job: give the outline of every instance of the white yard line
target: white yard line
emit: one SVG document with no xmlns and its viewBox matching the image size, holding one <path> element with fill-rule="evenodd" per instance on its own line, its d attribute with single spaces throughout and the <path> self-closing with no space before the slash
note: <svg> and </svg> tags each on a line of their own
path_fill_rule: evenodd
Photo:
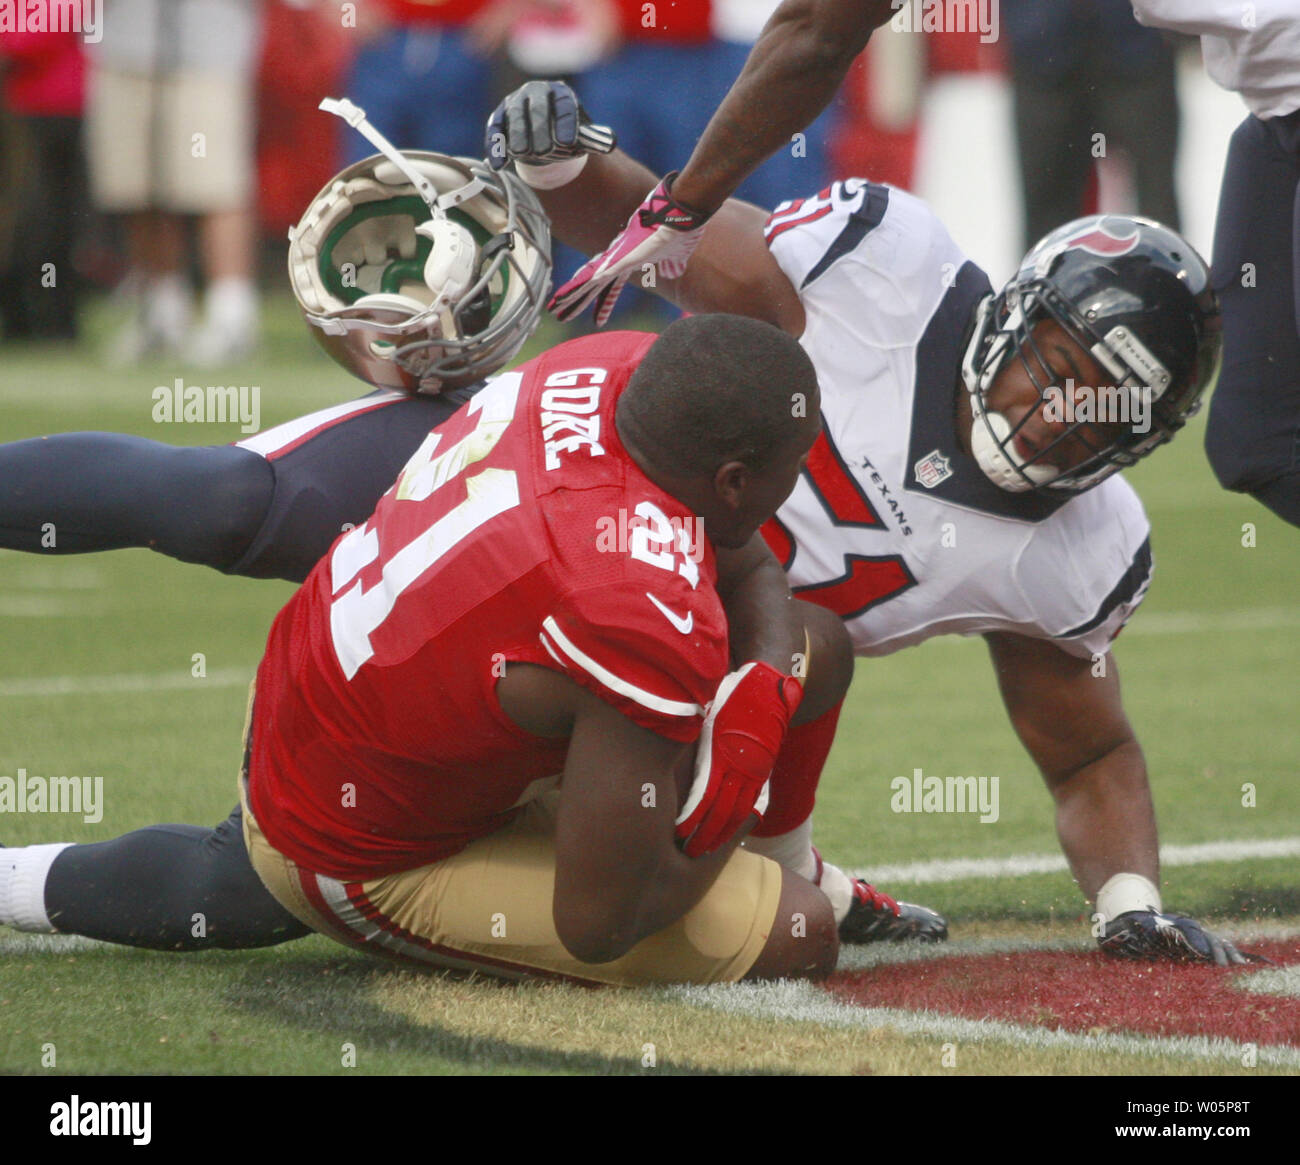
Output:
<svg viewBox="0 0 1300 1165">
<path fill-rule="evenodd" d="M 865 944 L 846 944 L 841 946 L 837 970 L 846 971 L 868 970 L 876 967 L 918 963 L 958 956 L 979 956 L 1031 952 L 1089 952 L 1097 949 L 1085 926 L 1079 924 L 1076 936 L 1045 937 L 1031 933 L 1001 936 L 992 935 L 976 938 L 958 938 L 942 944 L 889 943 Z M 1261 941 L 1285 941 L 1300 938 L 1300 930 L 1294 919 L 1265 921 L 1246 920 L 1227 928 L 1215 927 L 1215 932 L 1243 947 Z M 1238 985 L 1248 991 L 1262 972 L 1240 978 Z M 1275 992 L 1273 985 L 1257 988 L 1266 993 Z M 1300 977 L 1300 965 L 1287 970 Z"/>
<path fill-rule="evenodd" d="M 1256 994 L 1284 996 L 1300 998 L 1300 966 L 1293 965 L 1264 970 L 1243 978 L 1239 985 L 1243 990 Z"/>
<path fill-rule="evenodd" d="M 891 865 L 871 865 L 851 872 L 887 889 L 897 884 L 924 884 L 967 879 L 994 879 L 1065 871 L 1069 867 L 1061 854 L 1026 854 L 1000 858 L 960 858 Z M 1191 866 L 1217 862 L 1296 857 L 1300 856 L 1300 837 L 1281 838 L 1162 846 L 1160 852 L 1161 864 L 1168 867 Z"/>
<path fill-rule="evenodd" d="M 159 673 L 128 673 L 99 676 L 61 676 L 0 680 L 0 697 L 40 697 L 91 694 L 119 694 L 216 687 L 248 686 L 256 670 L 250 667 L 212 669 L 205 677 L 195 677 L 187 670 Z"/>
<path fill-rule="evenodd" d="M 0 594 L 0 618 L 58 618 L 100 616 L 108 609 L 101 595 L 92 596 L 61 594 L 25 593 Z"/>
<path fill-rule="evenodd" d="M 746 983 L 700 987 L 666 988 L 667 995 L 694 1006 L 763 1019 L 814 1023 L 841 1028 L 889 1028 L 902 1034 L 934 1038 L 953 1043 L 996 1041 L 1039 1050 L 1090 1051 L 1115 1054 L 1151 1056 L 1166 1055 L 1195 1059 L 1208 1059 L 1241 1065 L 1248 1052 L 1253 1051 L 1258 1064 L 1300 1069 L 1300 1049 L 1278 1046 L 1256 1047 L 1227 1039 L 1198 1036 L 1173 1037 L 1137 1036 L 1107 1033 L 1088 1035 L 990 1020 L 981 1020 L 888 1008 L 863 1008 L 840 1002 L 808 982 L 785 981 L 776 983 Z"/>
</svg>

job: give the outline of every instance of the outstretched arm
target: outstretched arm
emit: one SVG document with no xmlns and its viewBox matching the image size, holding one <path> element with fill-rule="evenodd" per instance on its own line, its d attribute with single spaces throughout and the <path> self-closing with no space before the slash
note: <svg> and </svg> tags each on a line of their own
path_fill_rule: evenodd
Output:
<svg viewBox="0 0 1300 1165">
<path fill-rule="evenodd" d="M 634 280 L 693 311 L 733 311 L 774 323 L 798 336 L 803 328 L 803 313 L 796 294 L 768 253 L 762 234 L 766 212 L 724 198 L 727 192 L 802 121 L 773 121 L 764 114 L 751 114 L 752 130 L 740 130 L 736 112 L 748 87 L 766 85 L 761 55 L 757 72 L 735 90 L 694 156 L 695 173 L 717 172 L 707 180 L 712 217 L 699 215 L 679 204 L 681 192 L 626 155 L 610 152 L 613 135 L 607 127 L 594 125 L 571 88 L 558 82 L 531 81 L 508 95 L 488 120 L 486 150 L 494 167 L 514 160 L 521 176 L 537 189 L 558 237 L 588 254 L 600 253 L 557 292 L 550 305 L 561 319 L 573 318 L 594 303 L 598 325 L 606 320 L 624 283 Z M 762 105 L 781 109 L 783 118 L 800 100 L 763 89 Z M 740 154 L 720 153 L 731 146 L 708 145 L 709 140 L 724 142 L 737 134 L 750 135 Z M 826 2 L 812 7 L 838 12 L 845 6 Z"/>
<path fill-rule="evenodd" d="M 764 29 L 740 77 L 710 122 L 682 174 L 670 174 L 652 186 L 605 248 L 557 290 L 548 307 L 561 319 L 572 319 L 592 306 L 597 327 L 606 323 L 625 284 L 656 269 L 660 277 L 677 277 L 689 262 L 710 216 L 761 162 L 803 129 L 830 103 L 849 66 L 874 28 L 888 20 L 896 7 L 892 0 L 785 0 Z"/>
<path fill-rule="evenodd" d="M 898 7 L 889 0 L 785 0 L 771 17 L 732 88 L 709 123 L 673 186 L 674 196 L 685 205 L 707 214 L 717 210 L 751 172 L 821 114 L 835 95 L 855 57 L 863 50 L 872 31 L 889 20 Z"/>
<path fill-rule="evenodd" d="M 768 250 L 763 234 L 767 213 L 752 205 L 730 199 L 710 221 L 685 273 L 680 279 L 651 278 L 649 263 L 641 276 L 647 287 L 685 309 L 696 312 L 729 312 L 763 320 L 798 337 L 804 329 L 804 313 L 797 292 Z M 648 169 L 618 150 L 610 155 L 592 156 L 580 175 L 568 185 L 538 192 L 559 239 L 589 254 L 600 249 L 622 226 L 657 180 Z"/>
<path fill-rule="evenodd" d="M 1107 657 L 1105 676 L 1093 676 L 1091 660 L 1070 655 L 1048 641 L 1004 633 L 986 635 L 1002 695 L 1014 728 L 1039 768 L 1056 804 L 1057 832 L 1077 883 L 1091 901 L 1112 874 L 1133 872 L 1159 884 L 1157 827 L 1142 751 L 1123 710 L 1114 658 Z"/>
<path fill-rule="evenodd" d="M 1102 917 L 1101 946 L 1114 954 L 1233 963 L 1246 961 L 1236 949 L 1188 918 L 1164 913 L 1160 901 L 1157 827 L 1144 758 L 1122 706 L 1116 664 L 1108 653 L 1104 674 L 1094 676 L 1092 660 L 1072 656 L 1051 643 L 1005 632 L 986 635 L 1006 707 L 1019 737 L 1039 767 L 1055 801 L 1058 836 L 1077 883 Z"/>
</svg>

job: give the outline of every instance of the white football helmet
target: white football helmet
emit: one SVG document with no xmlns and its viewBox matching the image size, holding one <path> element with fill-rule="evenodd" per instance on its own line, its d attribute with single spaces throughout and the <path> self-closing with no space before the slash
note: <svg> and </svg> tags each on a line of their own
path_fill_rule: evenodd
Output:
<svg viewBox="0 0 1300 1165">
<path fill-rule="evenodd" d="M 508 171 L 495 172 L 479 161 L 425 152 L 397 151 L 366 121 L 364 113 L 350 102 L 325 100 L 321 107 L 344 117 L 382 151 L 345 169 L 324 187 L 289 234 L 289 275 L 294 294 L 318 342 L 335 361 L 363 380 L 376 386 L 435 393 L 469 385 L 502 369 L 536 328 L 550 290 L 550 237 L 548 220 L 532 190 Z"/>
</svg>

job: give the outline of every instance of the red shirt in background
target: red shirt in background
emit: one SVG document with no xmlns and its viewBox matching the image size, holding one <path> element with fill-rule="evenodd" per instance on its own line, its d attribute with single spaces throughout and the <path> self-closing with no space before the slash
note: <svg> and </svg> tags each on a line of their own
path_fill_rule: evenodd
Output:
<svg viewBox="0 0 1300 1165">
<path fill-rule="evenodd" d="M 4 103 L 10 111 L 21 115 L 80 117 L 83 111 L 85 63 L 81 36 L 75 32 L 11 32 L 0 33 L 0 57 L 5 63 L 3 90 Z"/>
<path fill-rule="evenodd" d="M 628 40 L 635 42 L 651 42 L 696 43 L 708 41 L 712 37 L 710 0 L 636 0 L 614 0 L 620 12 L 623 36 Z"/>
<path fill-rule="evenodd" d="M 391 19 L 400 25 L 460 25 L 470 20 L 482 9 L 486 7 L 489 0 L 384 0 Z"/>
</svg>

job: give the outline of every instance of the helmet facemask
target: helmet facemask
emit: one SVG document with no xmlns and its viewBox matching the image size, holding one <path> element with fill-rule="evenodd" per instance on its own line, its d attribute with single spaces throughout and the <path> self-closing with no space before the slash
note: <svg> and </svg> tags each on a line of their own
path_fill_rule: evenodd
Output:
<svg viewBox="0 0 1300 1165">
<path fill-rule="evenodd" d="M 468 385 L 500 370 L 518 351 L 539 321 L 550 288 L 549 231 L 547 219 L 531 190 L 507 172 L 495 173 L 480 162 L 429 153 L 394 150 L 350 103 L 330 103 L 381 147 L 381 153 L 345 169 L 321 191 L 290 235 L 289 269 L 292 287 L 314 335 L 332 358 L 370 384 L 413 391 L 438 392 Z"/>
</svg>

